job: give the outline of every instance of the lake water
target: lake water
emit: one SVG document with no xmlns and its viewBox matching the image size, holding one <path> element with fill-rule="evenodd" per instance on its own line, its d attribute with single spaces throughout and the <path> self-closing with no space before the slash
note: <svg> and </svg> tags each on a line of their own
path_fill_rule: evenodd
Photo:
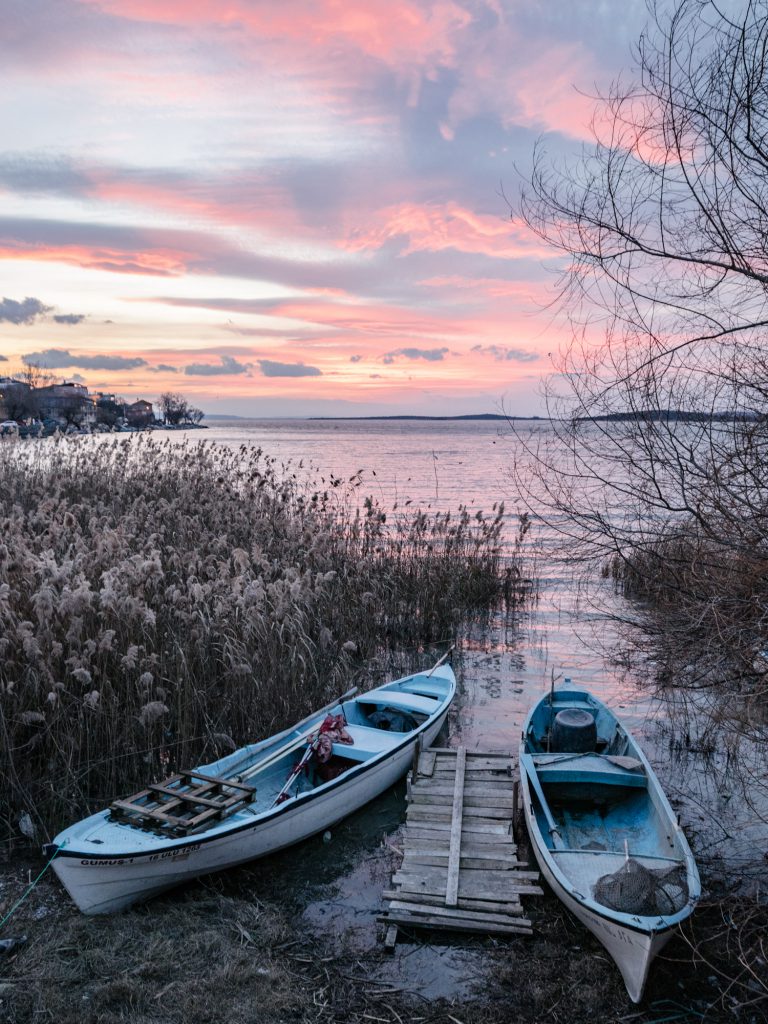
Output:
<svg viewBox="0 0 768 1024">
<path fill-rule="evenodd" d="M 549 689 L 553 675 L 560 686 L 566 677 L 590 690 L 616 710 L 644 746 L 686 828 L 706 857 L 721 857 L 726 871 L 760 872 L 767 833 L 764 794 L 755 811 L 747 811 L 739 789 L 743 780 L 720 772 L 716 757 L 688 751 L 671 728 L 668 705 L 649 697 L 632 673 L 607 658 L 615 638 L 614 624 L 604 609 L 620 610 L 621 600 L 596 572 L 588 588 L 555 553 L 557 534 L 535 519 L 526 541 L 527 575 L 536 576 L 539 599 L 512 624 L 500 617 L 492 627 L 466 640 L 455 666 L 461 689 L 449 741 L 472 748 L 515 750 L 527 710 Z M 521 456 L 520 447 L 505 421 L 294 420 L 218 420 L 204 432 L 184 432 L 184 437 L 238 447 L 243 444 L 258 446 L 282 462 L 302 465 L 302 471 L 348 478 L 362 470 L 361 496 L 372 494 L 388 510 L 409 508 L 456 509 L 461 504 L 490 513 L 493 505 L 504 501 L 511 535 L 516 531 L 518 513 L 526 509 L 512 479 L 511 464 Z M 546 422 L 527 421 L 523 429 L 549 442 Z"/>
</svg>

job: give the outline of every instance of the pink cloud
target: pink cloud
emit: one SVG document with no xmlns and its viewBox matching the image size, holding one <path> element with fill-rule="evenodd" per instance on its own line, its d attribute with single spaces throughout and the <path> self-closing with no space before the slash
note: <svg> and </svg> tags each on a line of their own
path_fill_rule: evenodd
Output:
<svg viewBox="0 0 768 1024">
<path fill-rule="evenodd" d="M 507 259 L 551 256 L 551 251 L 545 248 L 537 237 L 520 221 L 511 221 L 503 217 L 476 213 L 453 202 L 443 205 L 407 203 L 382 209 L 368 218 L 366 227 L 354 230 L 343 244 L 351 252 L 382 248 L 390 239 L 403 238 L 409 240 L 400 254 L 405 255 L 421 251 L 435 252 L 449 249 Z"/>
<path fill-rule="evenodd" d="M 580 139 L 592 138 L 590 127 L 595 108 L 595 99 L 577 90 L 577 84 L 583 89 L 594 89 L 593 83 L 601 77 L 590 56 L 582 48 L 563 45 L 549 48 L 518 68 L 514 77 L 514 107 L 510 114 L 515 123 L 562 133 Z"/>
<path fill-rule="evenodd" d="M 448 313 L 430 316 L 419 316 L 410 309 L 361 303 L 350 304 L 315 302 L 300 300 L 291 300 L 270 307 L 270 315 L 303 321 L 365 336 L 386 337 L 432 337 L 459 336 L 464 332 L 453 315 Z"/>
<path fill-rule="evenodd" d="M 188 28 L 208 26 L 244 30 L 262 40 L 277 41 L 314 52 L 346 46 L 398 69 L 418 65 L 434 70 L 437 66 L 456 63 L 457 51 L 453 37 L 470 23 L 471 15 L 459 5 L 447 0 L 425 4 L 409 3 L 404 0 L 383 6 L 370 0 L 306 0 L 283 5 L 247 3 L 242 0 L 222 3 L 217 0 L 86 0 L 93 6 L 116 17 Z"/>
<path fill-rule="evenodd" d="M 375 92 L 382 67 L 394 74 L 412 107 L 418 103 L 425 82 L 436 82 L 443 71 L 451 69 L 454 79 L 440 131 L 447 140 L 453 139 L 459 126 L 474 117 L 494 114 L 506 128 L 515 125 L 560 131 L 581 138 L 587 137 L 593 102 L 575 91 L 575 84 L 587 89 L 607 75 L 583 46 L 524 37 L 513 12 L 490 0 L 468 9 L 452 0 L 399 0 L 386 6 L 373 0 L 295 0 L 285 5 L 245 0 L 79 0 L 84 7 L 114 20 L 106 58 L 99 57 L 99 48 L 84 48 L 79 56 L 83 67 L 96 69 L 115 92 L 155 102 L 161 82 L 164 100 L 185 104 L 193 95 L 199 103 L 221 91 L 230 94 L 233 81 L 251 82 L 253 71 L 281 86 L 280 106 L 290 107 L 294 119 L 309 105 L 325 115 L 372 126 L 395 123 L 386 100 Z M 136 50 L 125 48 L 123 24 L 127 20 L 139 40 L 163 26 L 162 45 L 137 60 Z M 186 43 L 183 62 L 169 63 L 165 58 L 181 37 Z M 201 59 L 201 39 L 211 59 Z"/>
<path fill-rule="evenodd" d="M 300 220 L 287 190 L 259 181 L 256 175 L 243 173 L 215 179 L 188 179 L 182 182 L 170 181 L 166 184 L 158 179 L 141 181 L 104 167 L 83 168 L 89 180 L 89 195 L 106 202 L 125 203 L 148 209 L 161 210 L 165 213 L 203 219 L 227 226 L 249 226 L 271 235 L 287 233 L 297 237 L 300 233 L 306 237 L 310 232 Z"/>
<path fill-rule="evenodd" d="M 552 295 L 551 286 L 541 282 L 531 281 L 509 280 L 502 278 L 486 278 L 464 277 L 457 275 L 447 275 L 424 279 L 419 282 L 422 286 L 439 289 L 444 289 L 450 292 L 459 291 L 467 291 L 490 298 L 509 298 L 531 303 L 543 303 L 551 301 Z"/>
<path fill-rule="evenodd" d="M 51 245 L 7 241 L 0 244 L 0 259 L 27 260 L 50 262 L 61 262 L 84 268 L 119 273 L 149 275 L 166 277 L 181 276 L 185 271 L 189 254 L 169 249 L 156 248 L 151 251 L 128 251 L 83 245 L 79 243 Z"/>
</svg>

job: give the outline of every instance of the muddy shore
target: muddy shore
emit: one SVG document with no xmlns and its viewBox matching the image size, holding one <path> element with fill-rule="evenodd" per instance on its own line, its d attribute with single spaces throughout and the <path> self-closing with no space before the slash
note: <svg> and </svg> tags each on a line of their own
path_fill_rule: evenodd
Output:
<svg viewBox="0 0 768 1024">
<path fill-rule="evenodd" d="M 400 785 L 335 828 L 329 838 L 317 837 L 283 853 L 217 876 L 208 877 L 123 914 L 91 919 L 80 915 L 49 871 L 5 928 L 3 937 L 26 935 L 26 943 L 0 959 L 0 1021 L 15 1024 L 54 1020 L 59 1024 L 252 1024 L 309 1021 L 394 1024 L 494 1024 L 504 1022 L 633 1022 L 743 1021 L 758 1024 L 766 1019 L 764 1007 L 750 1007 L 728 993 L 725 981 L 680 937 L 671 942 L 655 964 L 643 1005 L 630 1004 L 616 970 L 598 943 L 551 896 L 524 899 L 535 935 L 502 941 L 421 933 L 402 937 L 393 956 L 385 953 L 375 918 L 381 907 L 381 893 L 398 861 L 397 846 L 405 808 L 405 787 Z M 704 905 L 693 919 L 693 938 L 720 968 L 728 957 L 728 941 L 718 909 Z M 40 869 L 40 860 L 16 856 L 0 870 L 0 908 L 5 913 Z"/>
</svg>

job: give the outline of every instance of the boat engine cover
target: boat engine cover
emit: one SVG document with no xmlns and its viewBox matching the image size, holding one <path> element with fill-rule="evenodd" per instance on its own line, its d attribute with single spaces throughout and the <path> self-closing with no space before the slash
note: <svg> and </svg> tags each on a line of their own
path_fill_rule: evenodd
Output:
<svg viewBox="0 0 768 1024">
<path fill-rule="evenodd" d="M 557 713 L 552 727 L 551 750 L 556 752 L 573 753 L 587 753 L 595 750 L 597 739 L 597 731 L 594 717 L 586 710 L 575 708 L 566 708 Z"/>
</svg>

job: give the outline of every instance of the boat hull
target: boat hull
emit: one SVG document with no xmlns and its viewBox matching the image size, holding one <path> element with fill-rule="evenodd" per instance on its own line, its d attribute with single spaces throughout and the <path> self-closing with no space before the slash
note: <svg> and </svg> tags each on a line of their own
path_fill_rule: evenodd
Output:
<svg viewBox="0 0 768 1024">
<path fill-rule="evenodd" d="M 578 901 L 562 886 L 550 868 L 548 861 L 534 850 L 542 874 L 557 897 L 597 939 L 609 954 L 621 973 L 629 997 L 635 1004 L 641 1001 L 652 961 L 668 942 L 674 931 L 673 927 L 658 931 L 631 929 L 595 912 Z M 528 830 L 531 835 L 531 823 L 527 820 Z"/>
<path fill-rule="evenodd" d="M 521 798 L 528 832 L 541 873 L 563 904 L 593 933 L 616 963 L 633 1003 L 641 1000 L 652 961 L 693 910 L 700 895 L 700 881 L 691 850 L 656 776 L 638 744 L 609 709 L 586 691 L 562 690 L 542 700 L 531 711 L 524 723 L 519 757 Z M 595 722 L 587 745 L 582 745 L 583 731 L 564 740 L 552 726 L 561 724 L 557 714 L 565 709 L 578 711 L 566 724 L 584 723 L 587 711 Z M 644 869 L 669 878 L 670 890 L 654 889 L 653 875 L 643 874 Z M 620 900 L 611 904 L 612 896 L 600 901 L 611 885 L 619 887 Z M 622 883 L 630 875 L 636 879 L 621 891 Z"/>
<path fill-rule="evenodd" d="M 89 915 L 116 912 L 199 876 L 219 871 L 271 854 L 327 829 L 378 796 L 401 778 L 409 768 L 418 739 L 428 746 L 438 734 L 448 713 L 447 704 L 443 712 L 392 752 L 361 765 L 333 784 L 316 793 L 310 792 L 277 808 L 273 814 L 255 819 L 252 824 L 208 838 L 202 833 L 187 844 L 153 852 L 112 856 L 85 855 L 64 849 L 53 862 L 52 867 L 80 910 Z"/>
</svg>

